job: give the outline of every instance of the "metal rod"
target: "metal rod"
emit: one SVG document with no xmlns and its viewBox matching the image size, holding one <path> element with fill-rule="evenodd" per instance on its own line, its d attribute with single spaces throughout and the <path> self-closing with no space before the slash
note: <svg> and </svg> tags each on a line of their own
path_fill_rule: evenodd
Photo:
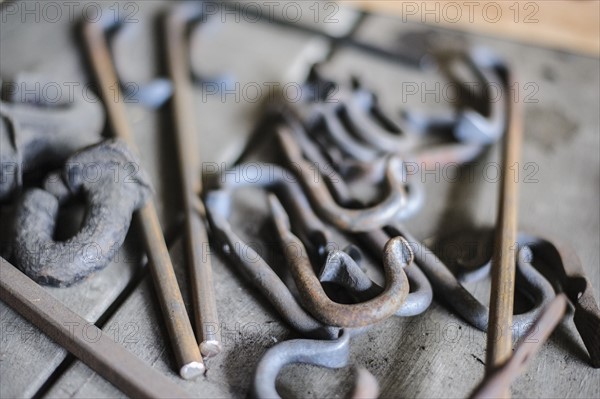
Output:
<svg viewBox="0 0 600 399">
<path fill-rule="evenodd" d="M 512 320 L 514 303 L 515 271 L 517 244 L 518 183 L 518 176 L 513 173 L 517 168 L 521 153 L 522 131 L 522 113 L 519 104 L 515 102 L 511 104 L 512 99 L 507 92 L 505 101 L 509 102 L 508 116 L 509 120 L 507 131 L 505 137 L 502 157 L 501 180 L 499 195 L 499 206 L 497 216 L 495 241 L 491 272 L 492 282 L 491 286 L 489 323 L 487 337 L 487 371 L 490 372 L 501 365 L 510 358 L 512 351 Z M 506 80 L 506 88 L 513 82 L 512 78 Z M 505 397 L 510 397 L 510 392 L 506 392 Z"/>
<path fill-rule="evenodd" d="M 211 260 L 208 251 L 208 237 L 206 225 L 199 210 L 204 208 L 200 198 L 202 187 L 196 132 L 194 128 L 193 94 L 191 90 L 190 73 L 185 50 L 186 28 L 189 17 L 185 15 L 181 7 L 167 17 L 167 56 L 170 76 L 174 86 L 173 99 L 173 108 L 175 119 L 175 130 L 185 218 L 187 259 L 192 290 L 192 300 L 197 337 L 202 355 L 209 357 L 218 354 L 221 350 L 218 316 L 214 291 Z"/>
<path fill-rule="evenodd" d="M 187 398 L 191 396 L 169 379 L 135 356 L 98 328 L 72 311 L 3 258 L 0 258 L 0 299 L 59 344 L 128 396 L 135 397 L 169 398 L 176 397 Z"/>
<path fill-rule="evenodd" d="M 175 275 L 161 228 L 154 202 L 150 201 L 136 213 L 143 235 L 151 272 L 174 353 L 179 367 L 179 375 L 185 379 L 190 379 L 204 373 L 205 368 L 192 328 Z M 88 22 L 84 27 L 84 36 L 95 73 L 99 82 L 100 93 L 106 107 L 113 133 L 124 140 L 136 151 L 136 146 L 131 128 L 128 122 L 117 78 L 108 48 L 104 32 L 100 24 Z"/>
<path fill-rule="evenodd" d="M 563 318 L 567 309 L 567 298 L 565 294 L 559 293 L 547 306 L 533 325 L 529 328 L 527 333 L 515 350 L 513 355 L 500 367 L 489 373 L 475 390 L 471 397 L 474 398 L 497 398 L 502 396 L 504 392 L 508 391 L 512 383 L 523 371 L 534 356 L 540 349 Z"/>
</svg>

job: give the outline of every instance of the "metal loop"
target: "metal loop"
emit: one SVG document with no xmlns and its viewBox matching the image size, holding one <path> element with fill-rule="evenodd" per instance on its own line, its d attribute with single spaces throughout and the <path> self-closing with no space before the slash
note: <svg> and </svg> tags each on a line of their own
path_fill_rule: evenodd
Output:
<svg viewBox="0 0 600 399">
<path fill-rule="evenodd" d="M 320 282 L 332 282 L 342 286 L 349 291 L 358 300 L 367 300 L 374 297 L 382 292 L 384 288 L 372 281 L 352 256 L 342 251 L 331 251 L 327 260 L 319 275 Z M 408 279 L 410 291 L 405 301 L 395 315 L 401 317 L 415 316 L 426 311 L 432 302 L 433 297 L 433 293 L 431 285 L 420 269 L 411 261 L 404 269 Z"/>
<path fill-rule="evenodd" d="M 213 234 L 217 237 L 226 256 L 233 260 L 244 274 L 248 277 L 257 289 L 266 297 L 276 310 L 286 321 L 291 327 L 305 335 L 317 338 L 330 339 L 337 337 L 339 329 L 325 325 L 316 320 L 303 309 L 298 303 L 286 285 L 261 256 L 248 245 L 234 232 L 228 220 L 231 209 L 231 190 L 223 189 L 209 192 L 206 196 L 205 203 L 207 214 Z"/>
<path fill-rule="evenodd" d="M 270 195 L 269 200 L 274 221 L 278 231 L 278 235 L 293 276 L 300 293 L 301 301 L 310 312 L 318 319 L 327 324 L 343 327 L 360 327 L 373 324 L 391 316 L 402 306 L 408 294 L 408 281 L 403 269 L 410 262 L 412 255 L 405 240 L 401 238 L 394 238 L 387 243 L 384 252 L 384 267 L 386 278 L 386 287 L 377 297 L 362 303 L 349 305 L 337 303 L 328 298 L 312 267 L 303 244 L 290 230 L 290 224 L 286 213 L 276 197 Z"/>
<path fill-rule="evenodd" d="M 384 181 L 388 194 L 376 205 L 359 209 L 349 209 L 338 204 L 324 182 L 320 179 L 314 179 L 311 170 L 311 166 L 304 158 L 301 150 L 288 128 L 282 125 L 277 125 L 277 137 L 289 162 L 299 169 L 298 177 L 318 213 L 329 222 L 342 230 L 355 232 L 366 231 L 382 227 L 390 221 L 394 219 L 406 204 L 406 197 L 404 193 L 403 181 L 405 176 L 402 161 L 396 157 L 387 158 Z"/>
<path fill-rule="evenodd" d="M 263 356 L 259 362 L 254 374 L 253 393 L 256 398 L 281 398 L 276 389 L 276 379 L 283 366 L 294 363 L 305 363 L 330 368 L 339 368 L 346 367 L 349 362 L 349 343 L 351 332 L 342 329 L 339 339 L 328 341 L 298 339 L 282 342 L 270 348 Z M 360 368 L 357 373 L 353 397 L 365 397 L 357 395 L 367 394 L 371 397 L 376 397 L 379 391 L 377 381 L 366 369 Z"/>
</svg>

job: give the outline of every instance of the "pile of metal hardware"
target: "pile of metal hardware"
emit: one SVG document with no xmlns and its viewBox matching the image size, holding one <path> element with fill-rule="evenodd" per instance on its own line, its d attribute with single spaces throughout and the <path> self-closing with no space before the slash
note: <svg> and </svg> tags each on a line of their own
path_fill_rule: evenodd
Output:
<svg viewBox="0 0 600 399">
<path fill-rule="evenodd" d="M 590 366 L 600 368 L 600 311 L 577 255 L 567 245 L 532 233 L 516 233 L 516 187 L 503 179 L 492 258 L 468 270 L 452 270 L 403 225 L 421 211 L 426 194 L 421 181 L 407 170 L 407 161 L 421 165 L 462 165 L 478 158 L 491 146 L 504 144 L 504 167 L 519 156 L 521 114 L 511 100 L 495 101 L 489 91 L 491 84 L 508 89 L 513 80 L 509 66 L 487 49 L 426 49 L 427 54 L 442 74 L 455 83 L 459 100 L 453 113 L 439 116 L 405 108 L 401 117 L 388 113 L 375 92 L 362 80 L 337 81 L 314 64 L 302 85 L 300 101 L 288 102 L 282 95 L 269 104 L 246 153 L 235 166 L 203 184 L 194 128 L 193 81 L 187 57 L 188 27 L 202 15 L 196 4 L 186 3 L 167 16 L 165 27 L 169 77 L 141 83 L 134 95 L 145 107 L 160 108 L 170 99 L 175 124 L 188 274 L 194 309 L 186 310 L 154 205 L 152 183 L 137 158 L 136 147 L 122 101 L 115 100 L 115 81 L 128 81 L 113 59 L 113 45 L 122 27 L 102 20 L 84 24 L 82 32 L 102 102 L 76 101 L 49 104 L 24 102 L 18 92 L 0 104 L 0 149 L 3 166 L 0 199 L 15 209 L 9 222 L 13 240 L 2 249 L 0 298 L 122 391 L 131 396 L 189 396 L 173 382 L 133 356 L 99 329 L 100 341 L 88 342 L 68 329 L 64 320 L 81 319 L 38 285 L 64 287 L 75 284 L 107 266 L 124 241 L 133 217 L 138 219 L 159 302 L 181 377 L 189 380 L 205 373 L 204 359 L 220 355 L 220 333 L 207 327 L 219 323 L 210 258 L 204 252 L 208 241 L 240 273 L 301 338 L 277 343 L 265 352 L 254 370 L 253 394 L 260 398 L 279 397 L 275 381 L 281 369 L 291 363 L 307 363 L 330 368 L 349 367 L 352 340 L 390 317 L 415 317 L 426 311 L 435 298 L 476 329 L 489 332 L 488 372 L 472 397 L 504 397 L 511 384 L 566 313 L 568 303 L 575 307 L 574 322 L 589 354 Z M 248 189 L 260 192 L 269 208 L 271 233 L 277 243 L 277 268 L 238 233 L 231 217 Z M 77 232 L 66 239 L 55 238 L 61 207 L 76 200 L 85 204 L 85 216 Z M 378 397 L 378 380 L 357 364 L 353 398 Z M 492 299 L 488 308 L 463 286 L 466 279 L 482 279 L 492 273 Z M 367 256 L 379 261 L 384 284 L 377 283 L 363 261 Z M 514 289 L 529 299 L 529 309 L 513 316 Z M 512 351 L 512 331 L 522 343 L 532 331 L 537 333 L 536 345 L 519 345 Z M 24 74 L 16 78 L 19 89 L 46 78 Z M 114 138 L 105 140 L 100 135 L 106 117 Z M 342 248 L 335 238 L 344 235 L 354 244 Z M 463 76 L 466 72 L 479 89 L 470 91 Z M 375 55 L 379 49 L 356 46 Z M 489 240 L 481 240 L 480 246 L 490 246 Z M 117 96 L 126 94 L 125 88 L 116 91 Z"/>
</svg>

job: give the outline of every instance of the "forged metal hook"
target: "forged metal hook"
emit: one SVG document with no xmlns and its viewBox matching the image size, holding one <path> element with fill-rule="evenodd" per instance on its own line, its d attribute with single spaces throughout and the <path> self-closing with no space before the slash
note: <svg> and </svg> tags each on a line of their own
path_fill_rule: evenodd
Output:
<svg viewBox="0 0 600 399">
<path fill-rule="evenodd" d="M 290 130 L 302 155 L 311 163 L 311 170 L 317 169 L 320 174 L 315 180 L 323 178 L 335 201 L 340 204 L 350 206 L 357 202 L 352 196 L 348 185 L 340 173 L 330 165 L 338 163 L 333 160 L 326 159 L 317 144 L 309 138 L 307 132 L 299 121 L 290 112 L 286 107 L 280 107 L 276 112 L 277 116 L 284 121 Z M 424 195 L 422 183 L 406 176 L 404 165 L 402 165 L 403 177 L 402 181 L 406 202 L 404 206 L 395 214 L 395 220 L 403 220 L 412 216 L 420 210 L 424 202 Z M 387 171 L 385 167 L 386 157 L 382 157 L 377 161 L 370 165 L 373 182 L 381 182 Z M 302 159 L 297 150 L 294 150 L 293 155 L 292 165 L 297 166 Z"/>
<path fill-rule="evenodd" d="M 254 373 L 253 394 L 256 398 L 281 398 L 276 389 L 276 379 L 283 366 L 294 363 L 305 363 L 330 368 L 342 368 L 347 366 L 349 362 L 349 343 L 351 332 L 342 329 L 338 339 L 328 341 L 301 339 L 296 339 L 282 342 L 268 349 L 259 362 Z M 374 377 L 366 369 L 360 368 L 357 372 L 354 392 L 352 397 L 357 398 L 374 397 L 378 396 L 378 384 Z"/>
<path fill-rule="evenodd" d="M 434 58 L 438 59 L 443 71 L 453 83 L 457 85 L 460 104 L 455 116 L 447 115 L 435 116 L 410 109 L 402 110 L 404 118 L 414 130 L 424 133 L 430 131 L 453 131 L 455 138 L 464 144 L 473 144 L 482 148 L 499 140 L 506 128 L 507 105 L 502 96 L 508 95 L 508 87 L 505 78 L 507 68 L 502 60 L 488 49 L 481 47 L 468 51 L 434 52 Z M 465 67 L 477 81 L 476 82 L 464 82 L 457 72 L 459 65 Z M 494 93 L 493 87 L 502 92 Z M 473 88 L 479 90 L 477 94 L 473 93 Z M 499 94 L 500 98 L 494 98 L 494 94 Z M 467 86 L 468 83 L 476 84 Z"/>
<path fill-rule="evenodd" d="M 123 243 L 134 211 L 141 208 L 150 197 L 152 192 L 148 178 L 143 170 L 139 170 L 139 163 L 122 141 L 112 140 L 88 148 L 69 158 L 62 172 L 62 181 L 46 182 L 46 187 L 51 187 L 58 197 L 47 191 L 36 189 L 28 190 L 20 200 L 16 211 L 15 226 L 14 261 L 16 265 L 31 278 L 38 283 L 56 286 L 68 286 L 105 267 Z M 65 241 L 54 241 L 53 236 L 59 209 L 59 201 L 80 193 L 84 193 L 87 206 L 85 218 L 78 233 Z M 92 178 L 86 172 L 92 165 L 98 173 Z M 119 172 L 115 177 L 115 170 Z"/>
<path fill-rule="evenodd" d="M 290 326 L 304 335 L 325 339 L 335 339 L 338 335 L 339 329 L 325 325 L 316 320 L 303 309 L 298 303 L 286 285 L 261 256 L 242 240 L 233 230 L 228 220 L 228 216 L 231 212 L 231 190 L 223 189 L 209 192 L 206 196 L 205 203 L 207 214 L 213 234 L 221 244 L 225 254 L 236 263 L 242 273 L 246 275 L 254 285 L 269 301 Z"/>
<path fill-rule="evenodd" d="M 329 325 L 344 327 L 361 327 L 373 324 L 391 316 L 402 306 L 408 294 L 408 281 L 403 269 L 412 259 L 412 251 L 404 239 L 400 237 L 389 240 L 384 250 L 384 268 L 386 279 L 386 287 L 378 296 L 365 302 L 351 305 L 337 303 L 329 299 L 317 277 L 308 258 L 304 244 L 290 230 L 290 221 L 282 206 L 274 195 L 269 195 L 269 202 L 271 211 L 286 258 L 299 291 L 301 300 L 305 306 L 316 318 Z"/>
<path fill-rule="evenodd" d="M 507 125 L 507 101 L 501 97 L 510 95 L 509 81 L 507 83 L 508 68 L 502 60 L 488 49 L 484 48 L 476 48 L 462 56 L 466 63 L 479 78 L 483 86 L 485 93 L 482 97 L 485 108 L 482 113 L 477 111 L 472 107 L 461 110 L 459 119 L 454 131 L 455 136 L 459 141 L 487 145 L 498 141 L 506 129 Z M 499 98 L 492 98 L 493 94 L 492 86 L 501 89 Z M 463 92 L 469 92 L 461 81 L 461 88 Z"/>
<path fill-rule="evenodd" d="M 19 73 L 13 83 L 5 83 L 10 96 L 9 102 L 0 101 L 0 158 L 2 162 L 0 185 L 0 201 L 6 200 L 21 189 L 23 184 L 23 174 L 47 166 L 55 167 L 64 162 L 67 158 L 78 150 L 102 140 L 101 134 L 105 120 L 105 114 L 97 98 L 89 92 L 85 99 L 82 92 L 76 90 L 77 94 L 73 99 L 63 94 L 60 98 L 52 99 L 42 94 L 39 89 L 32 91 L 40 93 L 34 100 L 24 94 L 32 92 L 31 85 L 47 87 L 46 84 L 57 84 L 40 75 Z"/>
<path fill-rule="evenodd" d="M 285 170 L 270 164 L 253 163 L 248 165 L 242 164 L 233 169 L 226 172 L 223 176 L 226 180 L 221 182 L 221 186 L 230 190 L 246 186 L 256 186 L 268 188 L 276 191 L 277 195 L 284 200 L 286 206 L 294 215 L 291 222 L 298 227 L 293 229 L 303 238 L 302 242 L 309 242 L 320 256 L 324 256 L 331 241 L 330 235 L 324 224 L 313 212 L 304 194 L 298 185 L 294 183 L 294 176 L 290 177 Z M 250 165 L 256 168 L 256 178 L 249 180 L 243 178 L 244 172 Z M 415 283 L 424 286 L 429 284 L 421 281 L 424 277 L 420 271 L 410 273 Z M 404 304 L 402 309 L 412 306 L 412 299 L 410 304 Z M 354 252 L 359 250 L 351 246 L 349 252 Z M 373 296 L 380 294 L 382 289 Z M 421 302 L 418 306 L 424 306 Z"/>
<path fill-rule="evenodd" d="M 457 117 L 444 118 L 445 122 L 428 121 L 432 116 L 413 116 L 410 110 L 403 113 L 411 125 L 420 125 L 420 130 L 427 130 L 428 125 L 437 125 L 439 130 L 448 131 L 454 129 L 455 137 L 461 142 L 438 145 L 433 148 L 421 148 L 417 133 L 411 132 L 387 115 L 379 104 L 375 93 L 360 86 L 360 81 L 354 77 L 351 89 L 324 78 L 318 71 L 318 65 L 314 65 L 306 86 L 326 87 L 320 97 L 309 97 L 302 103 L 289 105 L 291 113 L 301 120 L 317 141 L 332 141 L 333 146 L 341 150 L 357 163 L 356 167 L 364 173 L 376 173 L 381 166 L 382 154 L 396 154 L 406 157 L 410 155 L 420 164 L 437 156 L 436 162 L 465 163 L 479 156 L 484 150 L 486 145 L 495 142 L 503 134 L 506 123 L 506 103 L 493 97 L 493 87 L 503 88 L 501 76 L 506 68 L 496 56 L 484 49 L 477 49 L 466 54 L 461 52 L 439 54 L 438 57 L 453 61 L 450 66 L 459 63 L 466 66 L 479 81 L 480 96 L 472 94 L 466 84 L 459 79 L 456 71 L 446 65 L 445 71 L 459 87 L 459 94 L 466 94 Z M 448 125 L 443 130 L 438 127 L 444 123 Z M 330 87 L 337 87 L 335 95 Z M 345 158 L 343 163 L 352 163 Z"/>
<path fill-rule="evenodd" d="M 105 15 L 99 22 L 107 33 L 107 39 L 114 62 L 114 66 L 125 101 L 141 104 L 152 109 L 157 109 L 170 99 L 173 93 L 173 85 L 167 77 L 153 77 L 141 82 L 139 68 L 130 68 L 131 60 L 130 53 L 139 47 L 139 43 L 144 41 L 137 40 L 143 26 L 138 23 L 130 23 L 125 19 L 116 18 L 112 15 Z M 146 52 L 153 53 L 153 46 L 146 48 Z"/>
<path fill-rule="evenodd" d="M 340 115 L 347 118 L 346 122 L 352 133 L 377 150 L 384 152 L 393 152 L 398 153 L 403 151 L 407 151 L 416 144 L 415 137 L 407 134 L 398 123 L 389 118 L 383 111 L 374 93 L 359 86 L 357 79 L 355 88 L 349 99 L 343 103 L 341 112 L 345 112 L 346 115 Z"/>
<path fill-rule="evenodd" d="M 384 153 L 395 153 L 403 150 L 407 151 L 416 143 L 413 137 L 402 131 L 401 127 L 382 112 L 374 93 L 359 87 L 356 82 L 353 89 L 337 85 L 338 91 L 335 96 L 331 96 L 320 101 L 304 103 L 294 106 L 295 113 L 305 122 L 309 131 L 320 131 L 320 126 L 332 141 L 347 154 L 353 158 L 366 163 L 375 161 Z"/>
<path fill-rule="evenodd" d="M 479 302 L 459 281 L 432 251 L 412 236 L 404 227 L 397 225 L 387 227 L 391 236 L 404 236 L 411 247 L 415 257 L 415 262 L 427 277 L 434 289 L 434 293 L 449 306 L 453 308 L 464 320 L 481 331 L 487 331 L 489 316 L 488 307 Z M 522 314 L 514 315 L 513 320 L 513 328 L 516 329 L 515 336 L 522 336 L 538 314 L 541 307 L 545 306 L 554 296 L 554 290 L 550 284 L 530 263 L 531 256 L 529 248 L 523 246 L 518 253 L 517 268 L 518 285 L 523 287 L 523 294 L 529 297 L 534 306 L 530 310 Z"/>
<path fill-rule="evenodd" d="M 556 240 L 529 234 L 522 233 L 518 236 L 519 245 L 526 245 L 532 247 L 534 258 L 538 258 L 555 273 L 562 289 L 575 308 L 573 319 L 576 327 L 582 339 L 590 357 L 590 363 L 595 368 L 600 368 L 600 310 L 594 295 L 592 284 L 586 276 L 579 258 L 573 248 L 563 244 Z"/>
<path fill-rule="evenodd" d="M 138 103 L 153 109 L 157 109 L 164 105 L 172 96 L 174 90 L 173 83 L 168 77 L 152 77 L 141 83 L 138 69 L 132 68 L 127 55 L 138 47 L 140 42 L 138 38 L 144 27 L 126 20 L 107 16 L 99 21 L 108 34 L 109 46 L 113 56 L 115 69 L 126 101 Z M 201 2 L 197 3 L 186 2 L 175 7 L 173 14 L 177 13 L 185 19 L 187 25 L 193 26 L 202 24 L 207 16 Z M 196 84 L 209 84 L 220 88 L 222 84 L 229 82 L 231 78 L 227 76 L 206 77 L 196 71 L 193 64 L 188 60 L 190 64 L 190 81 Z M 190 36 L 191 29 L 186 29 L 185 36 Z M 147 48 L 145 52 L 152 52 L 153 48 Z"/>
<path fill-rule="evenodd" d="M 320 282 L 332 282 L 342 286 L 349 291 L 359 301 L 367 300 L 380 294 L 385 289 L 371 280 L 366 273 L 358 264 L 357 260 L 347 253 L 342 251 L 331 251 L 328 256 L 327 260 L 319 275 Z M 405 301 L 395 315 L 401 317 L 415 316 L 422 313 L 427 310 L 431 303 L 433 298 L 433 293 L 431 285 L 425 276 L 413 261 L 409 263 L 404 269 L 408 279 L 410 291 Z"/>
<path fill-rule="evenodd" d="M 304 242 L 309 242 L 320 256 L 325 256 L 328 244 L 332 242 L 331 235 L 322 222 L 313 211 L 309 202 L 301 188 L 296 177 L 292 172 L 273 164 L 256 162 L 245 164 L 240 164 L 222 174 L 220 180 L 220 188 L 230 191 L 245 187 L 260 187 L 275 193 L 280 197 L 293 216 L 293 225 L 299 233 Z M 256 169 L 256 176 L 249 179 L 246 175 L 249 168 Z"/>
<path fill-rule="evenodd" d="M 404 177 L 404 170 L 402 162 L 399 158 L 393 157 L 388 158 L 384 180 L 387 188 L 387 196 L 376 205 L 370 207 L 358 209 L 351 209 L 338 205 L 323 181 L 313 178 L 310 165 L 303 156 L 301 148 L 297 144 L 288 128 L 280 124 L 277 128 L 276 134 L 288 161 L 299 168 L 298 177 L 316 210 L 322 217 L 342 230 L 354 232 L 366 231 L 381 227 L 394 218 L 406 204 L 403 185 Z"/>
</svg>

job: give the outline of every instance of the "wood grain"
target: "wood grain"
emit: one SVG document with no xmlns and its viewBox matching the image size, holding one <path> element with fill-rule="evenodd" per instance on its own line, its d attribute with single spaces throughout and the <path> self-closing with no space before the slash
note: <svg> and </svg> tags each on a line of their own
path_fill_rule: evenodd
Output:
<svg viewBox="0 0 600 399">
<path fill-rule="evenodd" d="M 595 0 L 587 1 L 567 1 L 563 0 L 541 1 L 475 1 L 471 2 L 383 0 L 349 0 L 341 2 L 345 5 L 371 11 L 375 13 L 398 17 L 405 21 L 423 22 L 447 28 L 460 30 L 471 33 L 488 35 L 511 40 L 598 57 L 600 53 L 600 2 Z"/>
</svg>

